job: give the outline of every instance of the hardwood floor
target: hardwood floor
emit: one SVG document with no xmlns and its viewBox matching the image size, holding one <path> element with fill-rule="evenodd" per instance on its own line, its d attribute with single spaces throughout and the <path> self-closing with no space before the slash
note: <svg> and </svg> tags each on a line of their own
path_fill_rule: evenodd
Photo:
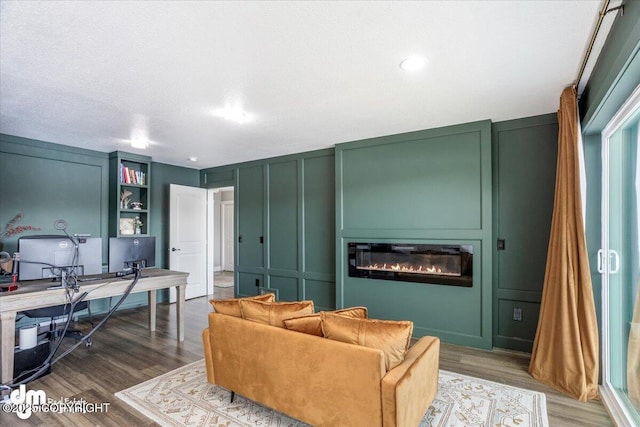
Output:
<svg viewBox="0 0 640 427">
<path fill-rule="evenodd" d="M 19 420 L 15 414 L 0 413 L 0 426 L 32 426 L 36 425 L 57 426 L 151 426 L 156 424 L 116 398 L 114 393 L 202 358 L 201 332 L 207 325 L 207 313 L 211 310 L 207 298 L 199 298 L 186 302 L 185 341 L 181 343 L 176 342 L 175 305 L 163 304 L 158 306 L 157 332 L 149 332 L 147 328 L 147 308 L 132 309 L 116 313 L 107 323 L 104 329 L 93 334 L 93 348 L 79 347 L 56 364 L 50 374 L 30 383 L 29 390 L 44 390 L 50 399 L 83 399 L 92 404 L 109 403 L 108 411 L 82 414 L 69 414 L 35 413 L 27 420 Z M 441 368 L 447 370 L 511 385 L 540 391 L 546 393 L 550 427 L 567 426 L 600 427 L 613 425 L 600 401 L 581 403 L 563 395 L 532 379 L 527 372 L 529 354 L 498 350 L 486 351 L 444 344 L 441 351 Z M 216 297 L 226 297 L 233 292 L 233 288 L 215 288 Z"/>
</svg>

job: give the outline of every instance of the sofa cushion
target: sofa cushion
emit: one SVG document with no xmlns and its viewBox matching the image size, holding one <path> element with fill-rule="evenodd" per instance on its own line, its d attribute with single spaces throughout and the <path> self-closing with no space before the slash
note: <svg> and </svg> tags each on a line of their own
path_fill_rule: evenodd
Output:
<svg viewBox="0 0 640 427">
<path fill-rule="evenodd" d="M 323 337 L 322 324 L 322 320 L 319 313 L 316 314 L 289 319 L 284 320 L 284 324 L 286 329 Z M 361 318 L 367 318 L 367 307 L 352 307 L 333 311 L 331 312 L 348 317 Z"/>
<path fill-rule="evenodd" d="M 321 312 L 323 335 L 327 338 L 335 340 L 379 349 L 383 351 L 385 358 L 385 364 L 387 371 L 392 369 L 403 361 L 405 354 L 409 347 L 414 323 L 410 321 L 396 321 L 372 319 L 362 319 L 347 317 L 338 314 L 327 312 Z"/>
<path fill-rule="evenodd" d="M 236 317 L 242 317 L 240 305 L 240 300 L 255 300 L 260 301 L 271 302 L 275 301 L 275 295 L 272 293 L 265 294 L 248 297 L 227 299 L 213 299 L 209 301 L 213 307 L 214 311 L 219 313 L 229 315 Z"/>
<path fill-rule="evenodd" d="M 273 326 L 284 328 L 283 320 L 313 314 L 314 310 L 314 305 L 312 300 L 289 302 L 266 302 L 254 300 L 241 300 L 240 305 L 243 318 L 249 320 Z"/>
</svg>

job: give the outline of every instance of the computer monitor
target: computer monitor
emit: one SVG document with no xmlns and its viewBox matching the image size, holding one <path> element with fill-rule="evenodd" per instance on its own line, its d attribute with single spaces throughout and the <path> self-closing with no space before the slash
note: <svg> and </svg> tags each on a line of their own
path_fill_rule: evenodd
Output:
<svg viewBox="0 0 640 427">
<path fill-rule="evenodd" d="M 155 250 L 156 240 L 155 236 L 141 236 L 139 237 L 123 237 L 115 238 L 113 237 L 109 239 L 109 263 L 108 272 L 119 272 L 135 267 L 140 268 L 155 267 Z"/>
<path fill-rule="evenodd" d="M 68 275 L 74 275 L 79 276 L 102 273 L 102 239 L 86 237 L 78 238 L 56 235 L 35 235 L 18 238 L 18 250 L 20 257 L 18 268 L 18 277 L 20 281 L 24 281 L 50 278 L 55 279 L 61 277 L 63 271 Z"/>
</svg>

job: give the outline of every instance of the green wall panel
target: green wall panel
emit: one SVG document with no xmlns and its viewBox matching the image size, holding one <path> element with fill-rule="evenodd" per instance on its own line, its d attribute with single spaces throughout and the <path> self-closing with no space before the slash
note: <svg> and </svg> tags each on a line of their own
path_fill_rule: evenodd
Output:
<svg viewBox="0 0 640 427">
<path fill-rule="evenodd" d="M 106 264 L 107 256 L 108 196 L 108 156 L 104 153 L 81 149 L 74 149 L 65 146 L 0 134 L 0 182 L 4 183 L 2 190 L 2 201 L 0 205 L 0 223 L 2 227 L 19 212 L 24 213 L 24 218 L 19 224 L 39 227 L 40 231 L 30 231 L 4 240 L 4 250 L 11 252 L 16 250 L 18 237 L 36 234 L 61 234 L 53 225 L 57 219 L 64 219 L 68 224 L 69 233 L 88 233 L 95 237 L 103 237 L 103 264 Z"/>
<path fill-rule="evenodd" d="M 238 169 L 238 182 L 236 196 L 241 209 L 237 209 L 237 221 L 236 258 L 236 263 L 240 269 L 247 267 L 264 267 L 264 245 L 260 239 L 264 237 L 263 217 L 264 213 L 264 173 L 262 165 Z"/>
<path fill-rule="evenodd" d="M 615 21 L 607 37 L 580 101 L 580 111 L 583 116 L 582 129 L 585 134 L 600 133 L 605 126 L 632 92 L 640 83 L 640 1 L 625 1 L 624 6 L 624 14 L 616 13 Z"/>
<path fill-rule="evenodd" d="M 258 292 L 258 286 L 265 287 L 264 275 L 251 273 L 237 272 L 237 285 L 236 294 L 243 296 L 256 295 Z"/>
<path fill-rule="evenodd" d="M 334 294 L 335 282 L 324 281 L 318 280 L 306 279 L 304 287 L 305 291 L 304 299 L 313 300 L 316 311 L 325 310 L 332 310 L 336 307 Z"/>
<path fill-rule="evenodd" d="M 329 275 L 335 278 L 335 190 L 334 155 L 323 156 L 304 159 L 304 249 L 305 271 Z M 334 307 L 333 303 L 329 306 Z"/>
<path fill-rule="evenodd" d="M 20 185 L 3 187 L 3 198 L 0 204 L 0 223 L 4 225 L 18 212 L 24 212 L 25 217 L 21 224 L 41 227 L 40 231 L 23 234 L 56 234 L 61 233 L 53 228 L 53 222 L 58 218 L 66 219 L 70 233 L 86 233 L 103 238 L 103 262 L 105 270 L 108 258 L 109 178 L 109 154 L 105 153 L 0 134 L 0 182 L 12 182 L 20 176 Z M 199 186 L 199 170 L 154 163 L 151 184 L 151 214 L 152 233 L 157 239 L 156 266 L 168 269 L 167 247 L 169 231 L 168 226 L 169 204 L 168 183 Z M 147 304 L 146 293 L 137 293 L 129 296 L 120 307 L 124 309 Z M 92 310 L 95 315 L 109 309 L 109 299 L 92 301 Z M 15 250 L 16 239 L 8 239 L 5 248 L 11 251 Z M 160 300 L 166 300 L 168 291 L 161 291 Z"/>
<path fill-rule="evenodd" d="M 367 305 L 371 317 L 413 320 L 414 336 L 435 335 L 448 342 L 485 348 L 492 347 L 492 193 L 491 122 L 483 121 L 336 145 L 336 306 Z M 474 244 L 473 286 L 469 288 L 355 278 L 349 277 L 346 262 L 346 246 L 350 242 Z"/>
<path fill-rule="evenodd" d="M 494 339 L 499 347 L 520 351 L 530 352 L 532 348 L 538 322 L 540 304 L 532 302 L 516 301 L 502 299 L 498 301 L 497 308 L 498 325 L 497 326 L 497 335 Z M 522 314 L 521 320 L 514 320 L 514 309 L 518 309 Z"/>
<path fill-rule="evenodd" d="M 313 299 L 317 308 L 335 309 L 335 221 L 334 150 L 327 149 L 207 169 L 200 171 L 200 182 L 206 187 L 234 185 L 236 190 L 236 238 L 242 236 L 243 242 L 236 245 L 236 272 L 240 288 L 235 290 L 237 295 L 255 295 L 255 279 L 259 278 L 262 285 L 279 289 L 281 300 Z M 263 245 L 259 244 L 259 236 L 263 236 Z M 229 184 L 229 177 L 234 177 L 234 181 Z"/>
<path fill-rule="evenodd" d="M 224 186 L 229 184 L 233 185 L 235 178 L 235 169 L 221 169 L 219 170 L 213 170 L 210 172 L 201 172 L 201 181 L 209 188 L 213 187 L 218 186 L 217 183 L 225 183 L 219 186 Z"/>
<path fill-rule="evenodd" d="M 27 216 L 23 222 L 28 222 L 52 233 L 54 221 L 61 218 L 68 221 L 68 233 L 87 233 L 97 237 L 101 237 L 101 226 L 100 219 L 103 214 L 101 210 L 103 203 L 102 169 L 101 165 L 75 164 L 71 167 L 64 161 L 7 154 L 3 154 L 0 167 L 7 177 L 19 177 L 20 184 L 3 186 L 3 204 L 10 202 Z M 6 223 L 3 217 L 2 224 Z M 55 230 L 55 234 L 61 233 Z"/>
<path fill-rule="evenodd" d="M 269 288 L 273 288 L 278 289 L 279 301 L 296 301 L 304 299 L 300 294 L 298 288 L 298 278 L 278 276 L 274 274 L 270 274 L 269 277 L 270 279 Z"/>
<path fill-rule="evenodd" d="M 481 165 L 480 147 L 481 141 L 480 134 L 475 128 L 466 133 L 428 136 L 414 140 L 351 148 L 345 147 L 342 152 L 342 160 L 344 165 L 342 178 L 344 229 L 481 229 L 481 213 L 482 191 L 479 180 Z"/>
<path fill-rule="evenodd" d="M 554 197 L 558 126 L 554 115 L 544 117 L 549 122 L 533 125 L 522 121 L 522 128 L 516 123 L 510 122 L 511 128 L 502 130 L 502 123 L 495 124 L 494 155 L 497 155 L 498 167 L 495 171 L 497 180 L 493 200 L 497 202 L 496 218 L 498 226 L 495 231 L 498 237 L 505 240 L 506 250 L 496 252 L 499 265 L 497 278 L 500 289 L 524 290 L 542 292 Z"/>
<path fill-rule="evenodd" d="M 269 227 L 269 268 L 298 271 L 298 219 L 299 215 L 298 206 L 298 187 L 299 179 L 297 162 L 293 160 L 286 162 L 270 164 L 268 168 L 269 184 L 268 205 L 269 217 L 268 221 Z"/>
<path fill-rule="evenodd" d="M 498 250 L 494 245 L 494 308 L 494 346 L 523 351 L 531 351 L 536 328 L 544 278 L 554 198 L 558 127 L 556 114 L 539 116 L 495 123 L 493 127 L 494 188 L 493 192 L 494 210 L 494 239 L 504 239 L 506 249 Z M 523 321 L 513 321 L 514 303 L 522 312 Z M 507 307 L 511 307 L 511 312 L 507 313 Z"/>
</svg>

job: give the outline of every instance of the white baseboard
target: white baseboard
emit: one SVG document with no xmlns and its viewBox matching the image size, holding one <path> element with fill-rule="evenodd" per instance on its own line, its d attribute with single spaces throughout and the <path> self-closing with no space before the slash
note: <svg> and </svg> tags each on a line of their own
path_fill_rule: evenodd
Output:
<svg viewBox="0 0 640 427">
<path fill-rule="evenodd" d="M 213 271 L 216 272 L 223 271 L 222 268 L 222 266 L 214 266 Z"/>
</svg>

